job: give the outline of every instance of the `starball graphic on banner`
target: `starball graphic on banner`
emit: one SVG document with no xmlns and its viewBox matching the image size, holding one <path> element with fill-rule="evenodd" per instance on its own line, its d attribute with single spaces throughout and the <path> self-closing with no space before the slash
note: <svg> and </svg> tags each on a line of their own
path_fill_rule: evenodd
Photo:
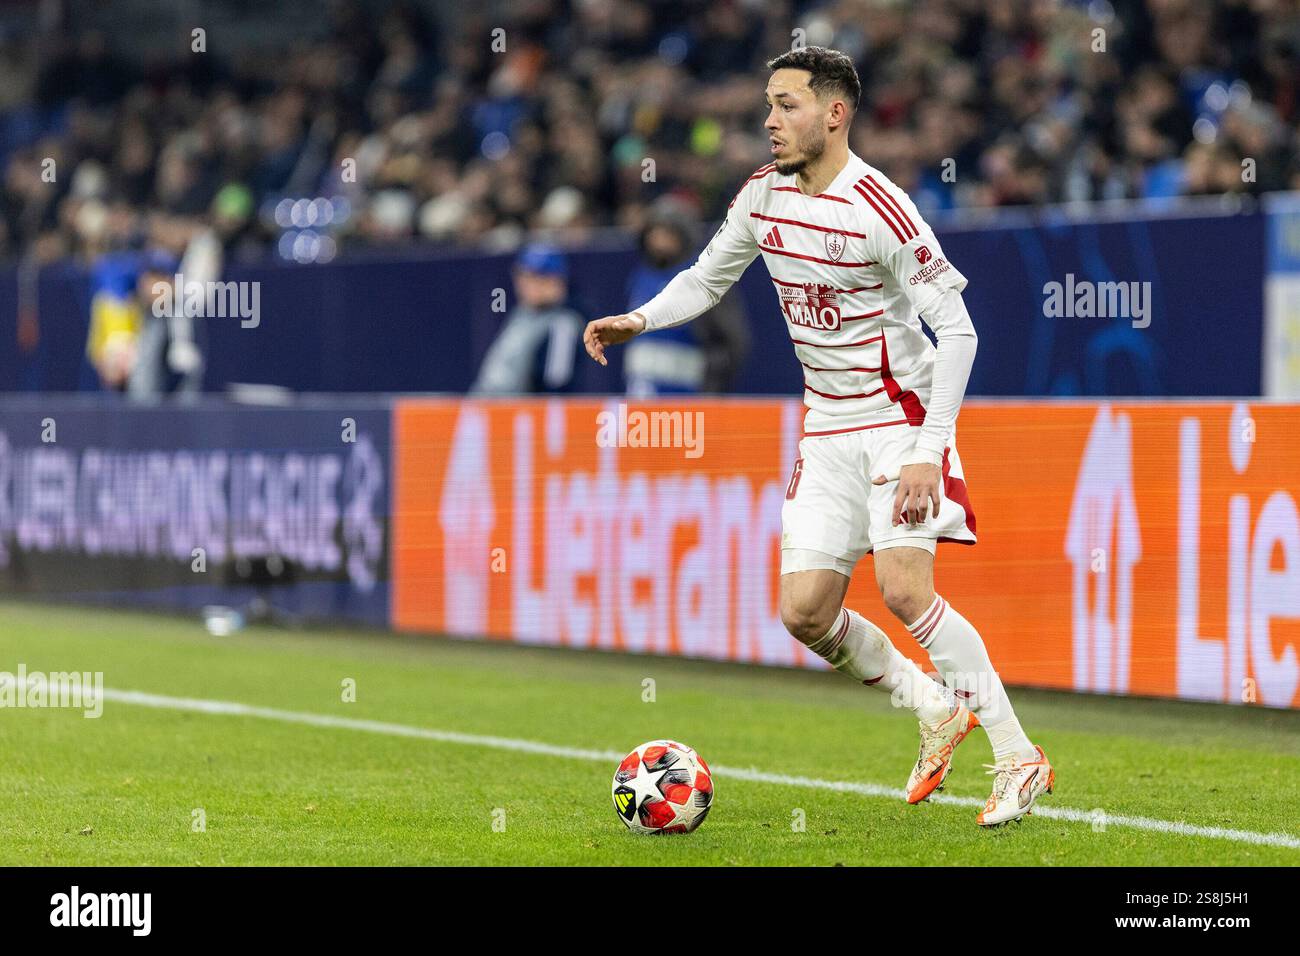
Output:
<svg viewBox="0 0 1300 956">
<path fill-rule="evenodd" d="M 241 582 L 257 562 L 272 562 L 276 580 L 266 583 L 264 597 L 283 609 L 313 617 L 334 614 L 383 624 L 387 613 L 386 542 L 388 421 L 386 410 L 326 409 L 258 409 L 215 405 L 183 410 L 90 407 L 45 401 L 24 412 L 11 403 L 0 415 L 0 589 L 11 592 L 57 594 L 76 599 L 177 607 L 241 601 Z"/>
</svg>

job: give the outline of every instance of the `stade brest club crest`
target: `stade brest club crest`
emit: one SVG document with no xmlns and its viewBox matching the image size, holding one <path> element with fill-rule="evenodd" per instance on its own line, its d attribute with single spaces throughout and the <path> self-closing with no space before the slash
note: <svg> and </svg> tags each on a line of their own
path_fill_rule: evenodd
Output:
<svg viewBox="0 0 1300 956">
<path fill-rule="evenodd" d="M 846 244 L 846 238 L 843 234 L 836 232 L 832 232 L 825 235 L 825 245 L 828 256 L 832 261 L 838 262 L 843 254 Z"/>
</svg>

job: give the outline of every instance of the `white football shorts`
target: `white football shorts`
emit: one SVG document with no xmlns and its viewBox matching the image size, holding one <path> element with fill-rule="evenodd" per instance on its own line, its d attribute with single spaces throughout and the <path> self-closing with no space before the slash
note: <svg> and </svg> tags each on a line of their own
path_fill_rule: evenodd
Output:
<svg viewBox="0 0 1300 956">
<path fill-rule="evenodd" d="M 944 454 L 942 466 L 941 504 L 938 515 L 930 514 L 922 524 L 892 526 L 891 520 L 900 467 L 910 457 L 919 428 L 908 425 L 894 425 L 830 435 L 802 438 L 782 509 L 782 574 L 824 567 L 849 575 L 865 553 L 901 546 L 921 547 L 933 554 L 938 540 L 975 544 L 975 517 L 970 503 L 954 436 Z M 875 486 L 871 480 L 881 474 L 892 480 Z"/>
</svg>

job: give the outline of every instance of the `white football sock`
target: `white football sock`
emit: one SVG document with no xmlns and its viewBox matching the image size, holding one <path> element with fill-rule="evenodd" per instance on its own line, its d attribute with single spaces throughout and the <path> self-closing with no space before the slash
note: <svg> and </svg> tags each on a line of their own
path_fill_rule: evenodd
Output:
<svg viewBox="0 0 1300 956">
<path fill-rule="evenodd" d="M 864 684 L 887 690 L 898 704 L 910 710 L 921 720 L 933 727 L 949 717 L 954 704 L 939 684 L 928 677 L 911 661 L 900 653 L 881 629 L 850 609 L 842 608 L 833 625 L 822 637 L 808 646 L 810 650 L 823 658 L 835 669 Z"/>
<path fill-rule="evenodd" d="M 989 658 L 984 642 L 975 628 L 937 594 L 931 606 L 909 629 L 922 648 L 926 650 L 945 683 L 977 714 L 989 737 L 996 761 L 1011 756 L 1032 760 L 1037 758 L 1036 752 L 1019 723 L 1003 685 Z"/>
</svg>

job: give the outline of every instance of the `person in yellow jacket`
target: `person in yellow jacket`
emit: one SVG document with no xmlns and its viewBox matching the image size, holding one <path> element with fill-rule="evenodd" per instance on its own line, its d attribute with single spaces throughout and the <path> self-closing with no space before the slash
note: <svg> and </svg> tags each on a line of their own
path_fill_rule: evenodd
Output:
<svg viewBox="0 0 1300 956">
<path fill-rule="evenodd" d="M 134 296 L 124 297 L 107 289 L 94 293 L 91 306 L 91 323 L 87 346 L 87 355 L 105 388 L 120 391 L 124 389 L 135 362 L 136 349 L 142 317 L 140 307 Z"/>
<path fill-rule="evenodd" d="M 176 267 L 174 257 L 160 249 L 141 253 L 108 255 L 98 263 L 93 272 L 90 326 L 87 342 L 87 356 L 105 389 L 125 392 L 138 361 L 145 321 L 155 295 L 152 287 L 159 281 L 172 281 Z"/>
</svg>

